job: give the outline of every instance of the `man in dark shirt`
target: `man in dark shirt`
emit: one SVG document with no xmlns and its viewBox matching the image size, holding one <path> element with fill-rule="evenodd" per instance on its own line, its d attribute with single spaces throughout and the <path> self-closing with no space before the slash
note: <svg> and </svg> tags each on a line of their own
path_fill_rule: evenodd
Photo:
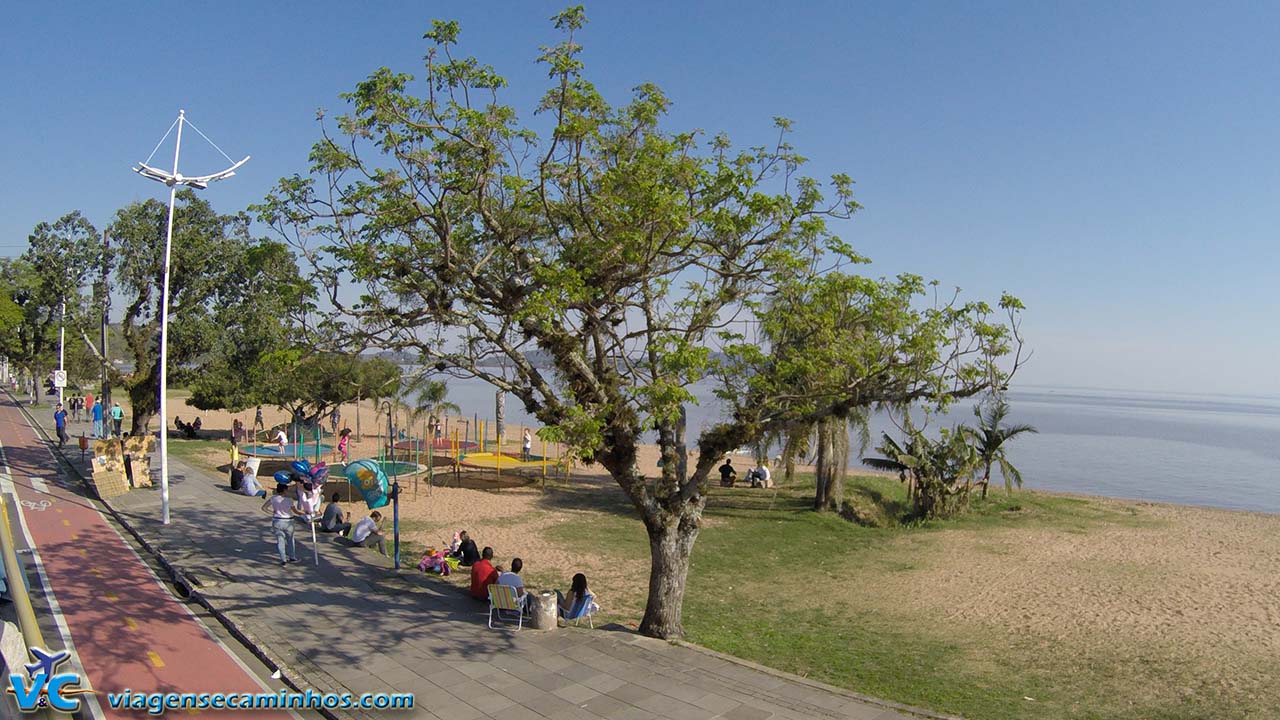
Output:
<svg viewBox="0 0 1280 720">
<path fill-rule="evenodd" d="M 326 507 L 322 516 L 320 525 L 322 532 L 337 533 L 345 537 L 349 534 L 352 527 L 351 523 L 345 521 L 345 515 L 339 505 L 340 493 L 334 492 L 331 497 L 331 502 Z"/>
<path fill-rule="evenodd" d="M 730 459 L 726 457 L 725 462 L 719 469 L 721 476 L 721 486 L 726 487 L 733 487 L 736 477 L 736 470 L 732 467 Z"/>
</svg>

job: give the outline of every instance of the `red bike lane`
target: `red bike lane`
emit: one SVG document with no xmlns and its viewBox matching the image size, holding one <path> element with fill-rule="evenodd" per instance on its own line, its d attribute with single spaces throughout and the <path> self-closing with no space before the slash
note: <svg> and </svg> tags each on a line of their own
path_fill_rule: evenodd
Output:
<svg viewBox="0 0 1280 720">
<path fill-rule="evenodd" d="M 137 718 L 146 715 L 136 710 L 110 709 L 106 693 L 122 691 L 199 693 L 203 692 L 252 693 L 268 692 L 177 599 L 161 586 L 156 577 L 91 502 L 62 486 L 58 461 L 10 398 L 0 401 L 0 457 L 9 473 L 31 541 L 42 563 L 46 579 L 70 633 L 76 653 L 106 718 Z M 291 717 L 285 712 L 209 710 L 220 718 Z M 45 640 L 55 650 L 62 649 L 62 639 L 47 634 Z M 79 479 L 66 481 L 67 487 L 79 487 Z"/>
</svg>

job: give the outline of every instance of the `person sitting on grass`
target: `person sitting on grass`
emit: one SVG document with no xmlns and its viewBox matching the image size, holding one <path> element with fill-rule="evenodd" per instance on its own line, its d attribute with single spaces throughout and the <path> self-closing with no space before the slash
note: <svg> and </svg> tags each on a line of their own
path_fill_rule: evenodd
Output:
<svg viewBox="0 0 1280 720">
<path fill-rule="evenodd" d="M 469 536 L 465 530 L 460 532 L 460 538 L 461 542 L 458 549 L 453 556 L 460 559 L 460 565 L 466 567 L 473 565 L 482 558 L 475 542 Z"/>
<path fill-rule="evenodd" d="M 567 595 L 557 590 L 559 612 L 562 617 L 570 617 L 577 611 L 586 598 L 588 592 L 586 575 L 582 573 L 578 573 L 573 576 L 570 589 Z"/>
<path fill-rule="evenodd" d="M 248 496 L 266 497 L 266 492 L 261 486 L 254 475 L 248 472 L 242 472 L 240 482 L 236 489 L 238 493 Z M 240 467 L 244 467 L 243 461 Z"/>
<path fill-rule="evenodd" d="M 498 574 L 491 561 L 494 555 L 494 550 L 486 545 L 481 554 L 481 558 L 472 565 L 470 580 L 470 592 L 473 597 L 480 600 L 488 600 L 488 586 L 497 582 Z"/>
<path fill-rule="evenodd" d="M 512 559 L 510 572 L 500 572 L 497 579 L 496 584 L 510 586 L 514 589 L 522 608 L 527 604 L 528 598 L 520 573 L 523 567 L 522 559 L 517 557 Z"/>
<path fill-rule="evenodd" d="M 345 521 L 345 515 L 338 503 L 341 494 L 335 491 L 331 497 L 331 501 L 325 508 L 320 525 L 321 531 L 329 533 L 337 533 L 345 537 L 349 535 L 352 527 L 351 523 Z"/>
<path fill-rule="evenodd" d="M 379 524 L 382 518 L 381 513 L 375 510 L 370 515 L 356 523 L 351 532 L 350 540 L 357 545 L 363 547 L 377 547 L 380 554 L 386 556 L 386 542 L 385 537 L 379 533 Z"/>
<path fill-rule="evenodd" d="M 245 462 L 234 462 L 229 474 L 230 474 L 229 482 L 230 488 L 234 491 L 238 491 L 245 474 Z"/>
<path fill-rule="evenodd" d="M 731 459 L 726 457 L 723 465 L 718 468 L 721 476 L 721 481 L 720 483 L 722 487 L 733 487 L 736 480 L 737 474 L 731 463 Z"/>
</svg>

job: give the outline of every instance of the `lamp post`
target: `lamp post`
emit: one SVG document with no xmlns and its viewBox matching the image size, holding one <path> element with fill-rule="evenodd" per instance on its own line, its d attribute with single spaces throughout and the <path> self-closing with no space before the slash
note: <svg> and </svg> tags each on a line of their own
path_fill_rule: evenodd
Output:
<svg viewBox="0 0 1280 720">
<path fill-rule="evenodd" d="M 393 508 L 393 565 L 396 570 L 400 570 L 400 543 L 399 520 L 399 495 L 398 474 L 393 472 L 393 477 L 390 495 Z M 387 444 L 388 450 L 387 461 L 391 466 L 396 469 L 394 451 L 395 445 L 393 413 L 394 406 L 391 400 L 386 400 L 387 428 Z M 385 475 L 386 464 L 382 468 Z"/>
<path fill-rule="evenodd" d="M 58 404 L 64 404 L 65 376 L 65 326 L 66 306 L 64 298 L 61 304 L 60 335 L 59 348 L 59 372 L 63 382 L 57 386 Z"/>
<path fill-rule="evenodd" d="M 179 185 L 205 190 L 209 183 L 232 176 L 235 170 L 249 160 L 248 156 L 224 170 L 210 175 L 186 177 L 179 173 L 178 166 L 184 124 L 190 124 L 185 118 L 185 111 L 181 110 L 170 131 L 177 126 L 173 171 L 168 172 L 154 168 L 146 164 L 151 158 L 132 169 L 147 178 L 161 182 L 170 188 L 170 193 L 162 275 L 162 292 L 160 310 L 159 408 L 160 431 L 159 436 L 159 450 L 161 457 L 161 503 L 162 523 L 167 525 L 170 521 L 169 502 L 169 485 L 167 445 L 167 362 L 168 311 L 170 287 L 170 265 L 176 192 Z M 163 137 L 156 149 L 165 141 Z M 197 133 L 203 134 L 193 125 Z"/>
</svg>

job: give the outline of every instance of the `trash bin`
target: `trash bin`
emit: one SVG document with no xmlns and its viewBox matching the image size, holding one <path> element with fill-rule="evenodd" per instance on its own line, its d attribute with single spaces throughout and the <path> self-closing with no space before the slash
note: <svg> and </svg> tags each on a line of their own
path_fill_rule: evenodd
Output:
<svg viewBox="0 0 1280 720">
<path fill-rule="evenodd" d="M 537 630 L 554 630 L 557 626 L 557 595 L 552 591 L 543 591 L 530 596 L 531 610 L 531 616 L 530 627 Z"/>
</svg>

